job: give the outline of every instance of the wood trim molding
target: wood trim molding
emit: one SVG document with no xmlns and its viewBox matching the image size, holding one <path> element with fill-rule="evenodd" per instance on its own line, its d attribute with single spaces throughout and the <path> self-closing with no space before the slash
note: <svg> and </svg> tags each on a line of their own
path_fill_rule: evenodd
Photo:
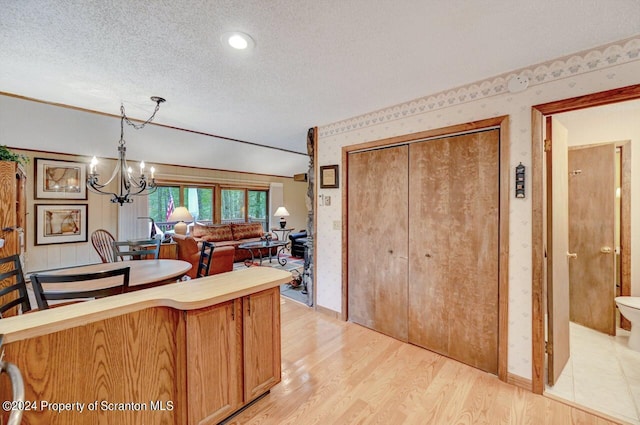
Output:
<svg viewBox="0 0 640 425">
<path fill-rule="evenodd" d="M 543 191 L 543 129 L 544 117 L 540 111 L 533 109 L 532 114 L 532 207 L 532 320 L 533 324 L 532 333 L 532 378 L 532 391 L 538 394 L 542 394 L 544 387 L 544 337 L 545 333 L 544 326 L 545 299 L 543 277 L 544 268 L 543 217 Z M 542 343 L 535 343 L 535 341 L 542 341 Z"/>
<path fill-rule="evenodd" d="M 509 238 L 510 184 L 511 173 L 510 160 L 509 117 L 502 117 L 500 123 L 499 168 L 499 191 L 500 195 L 499 204 L 499 266 L 498 270 L 499 282 L 498 295 L 499 299 L 498 334 L 498 376 L 503 381 L 508 381 L 508 330 L 509 290 Z"/>
<path fill-rule="evenodd" d="M 599 106 L 636 99 L 640 98 L 640 84 L 638 84 L 605 91 L 561 100 L 533 106 L 533 108 L 537 110 L 544 115 L 556 114 L 581 109 Z"/>
<path fill-rule="evenodd" d="M 621 247 L 621 290 L 620 295 L 625 296 L 631 296 L 631 192 L 631 169 L 632 165 L 631 156 L 631 145 L 630 141 L 626 141 L 616 145 L 621 148 L 621 203 L 620 207 Z M 626 330 L 631 330 L 631 323 L 628 319 L 621 315 L 621 327 Z"/>
<path fill-rule="evenodd" d="M 199 135 L 217 139 L 244 144 L 267 149 L 275 150 L 291 154 L 307 156 L 306 153 L 294 151 L 289 149 L 281 148 L 229 137 L 214 134 L 200 131 L 183 128 L 155 122 L 150 122 L 149 125 L 155 126 L 172 130 L 180 131 Z M 22 100 L 34 102 L 51 106 L 63 108 L 81 112 L 84 112 L 107 117 L 121 119 L 120 115 L 102 112 L 80 107 L 55 102 L 47 101 L 20 95 L 0 91 L 0 96 L 5 96 Z M 131 118 L 131 121 L 142 123 L 143 120 Z"/>
<path fill-rule="evenodd" d="M 476 131 L 481 129 L 501 126 L 509 116 L 500 116 L 498 117 L 481 120 L 435 129 L 392 137 L 343 147 L 343 155 L 355 151 L 366 150 L 422 141 L 428 139 L 447 136 L 448 137 L 453 135 Z M 345 172 L 344 168 L 348 168 L 343 163 L 343 177 L 345 177 Z M 501 131 L 501 137 L 503 136 Z"/>
<path fill-rule="evenodd" d="M 342 318 L 342 313 L 333 310 L 319 305 L 314 305 L 315 309 L 317 312 L 329 317 L 339 320 L 345 320 L 343 319 Z"/>
<path fill-rule="evenodd" d="M 348 320 L 348 287 L 347 283 L 348 275 L 348 254 L 347 250 L 348 242 L 348 189 L 348 163 L 349 159 L 348 152 L 344 147 L 341 154 L 342 174 L 342 180 L 343 184 L 342 189 L 342 239 L 341 243 L 342 249 L 342 293 L 341 320 L 346 321 Z"/>
<path fill-rule="evenodd" d="M 532 380 L 516 375 L 509 373 L 508 373 L 506 382 L 513 385 L 523 389 L 531 392 L 532 390 Z"/>
<path fill-rule="evenodd" d="M 566 405 L 589 414 L 605 420 L 613 424 L 619 424 L 623 425 L 628 423 L 626 422 L 622 422 L 620 418 L 614 417 L 606 414 L 600 411 L 595 410 L 584 406 L 572 401 L 567 400 L 556 396 L 552 394 L 545 393 L 544 395 L 545 397 L 555 401 Z"/>
<path fill-rule="evenodd" d="M 318 242 L 317 237 L 318 209 L 318 194 L 319 168 L 317 159 L 318 157 L 318 128 L 316 125 L 313 132 L 313 156 L 312 161 L 314 169 L 313 171 L 314 175 L 313 182 L 313 193 L 314 197 L 313 204 L 313 240 L 315 245 L 313 251 L 313 274 L 312 278 L 313 284 L 312 298 L 314 306 L 317 306 L 317 284 L 318 280 L 317 263 Z"/>
<path fill-rule="evenodd" d="M 543 137 L 542 128 L 544 116 L 565 112 L 631 100 L 640 99 L 640 84 L 615 89 L 533 106 L 532 111 L 532 143 L 531 147 L 532 157 L 532 385 L 533 392 L 539 394 L 544 393 L 545 355 L 545 330 L 546 286 L 544 280 L 544 249 L 543 206 Z"/>
<path fill-rule="evenodd" d="M 510 188 L 510 147 L 509 116 L 500 116 L 492 118 L 436 129 L 342 147 L 342 176 L 343 180 L 342 197 L 342 307 L 341 318 L 346 321 L 348 317 L 348 269 L 347 256 L 348 236 L 348 183 L 349 153 L 357 151 L 374 149 L 418 142 L 429 139 L 473 132 L 489 128 L 500 128 L 500 156 L 499 160 L 500 174 L 499 189 L 500 193 L 499 220 L 499 273 L 498 360 L 498 376 L 501 381 L 508 381 L 508 299 L 509 280 L 508 276 L 509 260 L 509 210 Z"/>
</svg>

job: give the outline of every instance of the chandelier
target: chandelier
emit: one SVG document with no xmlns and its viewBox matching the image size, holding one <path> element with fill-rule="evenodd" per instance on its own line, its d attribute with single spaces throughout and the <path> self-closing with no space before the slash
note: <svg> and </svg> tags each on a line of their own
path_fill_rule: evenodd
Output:
<svg viewBox="0 0 640 425">
<path fill-rule="evenodd" d="M 150 179 L 148 182 L 145 172 L 145 166 L 144 161 L 140 162 L 139 167 L 140 171 L 138 177 L 134 176 L 132 167 L 128 166 L 126 159 L 126 150 L 124 136 L 124 122 L 138 130 L 143 128 L 154 119 L 156 113 L 159 109 L 161 103 L 165 102 L 164 98 L 154 96 L 150 99 L 157 104 L 153 113 L 147 120 L 140 124 L 135 124 L 126 116 L 124 107 L 121 103 L 121 131 L 118 149 L 118 158 L 116 166 L 111 176 L 105 183 L 98 183 L 98 174 L 96 168 L 98 162 L 95 156 L 91 159 L 89 174 L 87 178 L 87 188 L 93 192 L 104 195 L 111 196 L 111 202 L 121 204 L 133 202 L 132 196 L 147 195 L 154 193 L 157 187 L 155 183 L 154 176 L 155 171 L 154 167 L 150 167 Z M 119 183 L 119 191 L 116 193 L 103 189 L 116 179 Z"/>
</svg>

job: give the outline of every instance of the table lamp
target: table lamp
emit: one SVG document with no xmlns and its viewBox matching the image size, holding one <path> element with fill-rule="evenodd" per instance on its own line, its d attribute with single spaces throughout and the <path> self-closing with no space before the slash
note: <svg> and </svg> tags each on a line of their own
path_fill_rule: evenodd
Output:
<svg viewBox="0 0 640 425">
<path fill-rule="evenodd" d="M 290 215 L 287 210 L 284 206 L 279 206 L 275 212 L 274 216 L 279 216 L 280 218 L 280 229 L 284 229 L 286 225 L 286 221 L 285 217 L 289 216 Z"/>
<path fill-rule="evenodd" d="M 174 232 L 177 234 L 186 235 L 187 231 L 187 225 L 184 221 L 193 221 L 193 216 L 189 212 L 186 207 L 181 206 L 176 208 L 170 215 L 168 220 L 177 222 L 174 227 Z"/>
</svg>

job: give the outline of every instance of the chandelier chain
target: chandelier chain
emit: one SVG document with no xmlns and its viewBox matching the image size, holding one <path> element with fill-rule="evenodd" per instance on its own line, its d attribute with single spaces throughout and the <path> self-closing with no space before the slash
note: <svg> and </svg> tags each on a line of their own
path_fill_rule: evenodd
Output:
<svg viewBox="0 0 640 425">
<path fill-rule="evenodd" d="M 99 175 L 96 168 L 98 161 L 94 155 L 89 166 L 89 172 L 87 178 L 87 188 L 93 192 L 104 195 L 111 196 L 111 202 L 120 204 L 129 203 L 133 201 L 132 197 L 152 194 L 157 188 L 154 177 L 155 167 L 150 167 L 150 179 L 145 174 L 145 166 L 144 161 L 140 161 L 140 171 L 138 175 L 134 175 L 132 168 L 128 166 L 126 159 L 126 149 L 124 137 L 124 123 L 126 122 L 137 130 L 144 128 L 149 123 L 153 120 L 160 107 L 160 103 L 166 102 L 164 98 L 154 96 L 150 99 L 156 103 L 155 109 L 150 117 L 145 121 L 139 124 L 133 122 L 126 115 L 124 105 L 121 103 L 121 131 L 118 149 L 118 156 L 117 163 L 110 178 L 105 182 L 100 183 L 98 180 Z M 106 189 L 113 181 L 117 181 L 119 187 L 117 191 L 110 191 Z"/>
<path fill-rule="evenodd" d="M 164 101 L 163 98 L 161 101 L 159 98 L 156 102 L 156 106 L 151 116 L 145 121 L 139 124 L 137 124 L 129 119 L 126 115 L 124 106 L 125 105 L 121 104 L 121 134 L 119 144 L 122 145 L 125 143 L 124 138 L 124 124 L 125 122 L 136 130 L 139 130 L 143 128 L 148 124 L 153 121 L 156 114 L 160 107 L 160 103 Z"/>
</svg>

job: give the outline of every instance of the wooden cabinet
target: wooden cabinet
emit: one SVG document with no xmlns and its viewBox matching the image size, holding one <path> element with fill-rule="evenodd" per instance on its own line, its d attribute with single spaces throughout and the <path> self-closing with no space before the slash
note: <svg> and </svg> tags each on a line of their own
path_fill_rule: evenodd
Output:
<svg viewBox="0 0 640 425">
<path fill-rule="evenodd" d="M 26 223 L 26 174 L 21 165 L 15 162 L 0 161 L 0 238 L 2 246 L 0 250 L 0 259 L 16 254 L 20 255 L 24 267 L 24 256 L 26 241 L 25 233 Z M 8 303 L 17 297 L 17 292 L 13 292 L 0 297 L 0 304 Z M 6 279 L 0 283 L 0 289 L 14 284 L 14 279 Z M 18 307 L 9 310 L 4 313 L 5 318 L 17 314 Z M 9 263 L 4 270 L 0 270 L 2 272 L 12 269 Z"/>
<path fill-rule="evenodd" d="M 241 331 L 242 321 L 240 317 L 240 300 L 233 300 L 206 309 L 187 312 L 187 393 L 189 394 L 188 413 L 190 419 L 189 423 L 198 424 L 215 424 L 231 414 L 241 406 L 242 402 L 242 357 Z"/>
<path fill-rule="evenodd" d="M 4 257 L 15 254 L 24 254 L 25 238 L 24 232 L 26 227 L 26 174 L 21 165 L 15 162 L 4 161 L 0 161 L 0 238 L 4 240 L 4 245 L 0 250 L 0 257 Z"/>
<path fill-rule="evenodd" d="M 252 267 L 235 272 L 195 279 L 188 283 L 163 286 L 58 308 L 29 313 L 29 324 L 20 317 L 0 319 L 0 334 L 4 335 L 5 359 L 15 364 L 25 376 L 25 400 L 65 401 L 82 402 L 86 409 L 60 413 L 52 409 L 38 409 L 24 412 L 23 423 L 33 425 L 102 424 L 153 425 L 202 425 L 219 423 L 263 394 L 280 381 L 280 323 L 279 286 L 290 280 L 290 273 L 267 267 Z M 0 400 L 10 399 L 11 389 L 8 380 L 3 378 L 0 382 Z M 108 403 L 107 408 L 90 409 L 86 406 L 97 401 Z M 0 412 L 0 424 L 6 424 L 8 412 Z M 246 387 L 252 396 L 244 397 Z M 132 403 L 128 408 L 120 403 Z"/>
<path fill-rule="evenodd" d="M 263 394 L 273 386 L 280 381 L 281 374 L 280 349 L 280 297 L 279 288 L 274 288 L 247 296 L 243 298 L 243 331 L 244 389 L 244 401 L 248 402 Z"/>
<path fill-rule="evenodd" d="M 280 323 L 279 288 L 276 287 L 205 309 L 186 312 L 187 338 L 187 383 L 189 423 L 205 425 L 218 423 L 240 408 L 266 392 L 280 381 Z"/>
</svg>

